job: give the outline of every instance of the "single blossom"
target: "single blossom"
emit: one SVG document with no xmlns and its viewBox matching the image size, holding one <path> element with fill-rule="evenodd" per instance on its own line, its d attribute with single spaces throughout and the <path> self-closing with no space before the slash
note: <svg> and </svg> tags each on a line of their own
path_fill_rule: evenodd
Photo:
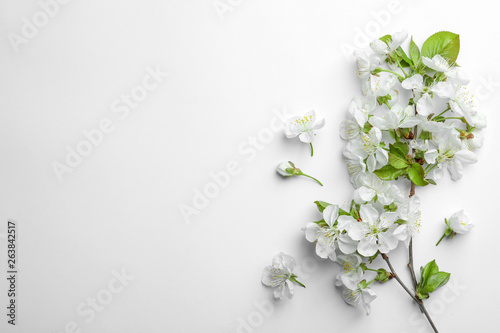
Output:
<svg viewBox="0 0 500 333">
<path fill-rule="evenodd" d="M 364 159 L 360 156 L 348 151 L 344 151 L 345 160 L 350 178 L 351 182 L 356 189 L 360 186 L 362 178 L 367 170 L 365 162 L 364 164 Z"/>
<path fill-rule="evenodd" d="M 357 74 L 359 79 L 366 79 L 370 77 L 372 71 L 376 69 L 380 64 L 382 60 L 381 58 L 374 54 L 368 55 L 364 52 L 356 50 L 354 53 L 356 60 L 358 68 Z"/>
<path fill-rule="evenodd" d="M 324 185 L 318 180 L 317 179 L 302 172 L 299 168 L 295 167 L 294 163 L 290 161 L 284 161 L 279 164 L 276 169 L 277 173 L 284 177 L 299 176 L 304 176 L 310 178 L 314 180 L 322 186 Z"/>
<path fill-rule="evenodd" d="M 391 97 L 397 95 L 393 88 L 397 81 L 397 76 L 393 74 L 385 72 L 381 72 L 376 75 L 371 75 L 368 79 L 363 81 L 362 88 L 364 95 L 369 96 L 385 96 L 392 93 Z"/>
<path fill-rule="evenodd" d="M 392 108 L 385 113 L 383 117 L 374 116 L 369 119 L 369 123 L 374 126 L 382 130 L 393 130 L 399 128 L 412 128 L 420 123 L 422 119 L 420 119 L 415 116 L 415 111 L 414 107 L 409 105 L 405 107 L 400 104 L 395 104 Z"/>
<path fill-rule="evenodd" d="M 313 154 L 312 143 L 314 138 L 316 134 L 315 131 L 321 129 L 325 124 L 325 119 L 317 119 L 316 114 L 314 110 L 308 112 L 302 117 L 295 116 L 290 118 L 285 122 L 284 131 L 287 138 L 291 138 L 299 136 L 300 141 L 305 143 L 309 143 L 311 147 L 311 157 Z"/>
<path fill-rule="evenodd" d="M 440 88 L 438 92 L 437 92 L 440 97 L 447 98 L 449 99 L 448 103 L 450 108 L 453 112 L 459 116 L 463 116 L 469 125 L 474 126 L 476 125 L 476 121 L 481 121 L 481 119 L 477 112 L 478 108 L 478 104 L 477 100 L 474 95 L 470 92 L 468 88 L 464 86 L 458 85 L 448 82 L 440 82 Z"/>
<path fill-rule="evenodd" d="M 450 172 L 452 180 L 457 180 L 461 178 L 463 174 L 463 164 L 470 164 L 478 162 L 476 154 L 469 150 L 463 149 L 457 132 L 451 130 L 439 134 L 441 135 L 435 135 L 438 147 L 435 149 L 429 149 L 424 155 L 425 160 L 429 165 L 436 164 L 432 167 L 435 180 L 441 178 L 445 168 Z"/>
<path fill-rule="evenodd" d="M 444 219 L 447 226 L 445 232 L 436 245 L 437 247 L 442 240 L 446 236 L 450 236 L 451 240 L 457 234 L 464 234 L 469 232 L 474 226 L 470 221 L 469 217 L 464 213 L 464 209 L 454 213 L 449 219 Z"/>
<path fill-rule="evenodd" d="M 406 39 L 408 35 L 406 31 L 402 31 L 394 34 L 385 42 L 379 39 L 374 40 L 369 44 L 374 53 L 381 56 L 388 56 L 393 54 L 397 52 L 397 50 Z"/>
<path fill-rule="evenodd" d="M 344 150 L 344 156 L 354 156 L 352 155 L 360 156 L 364 161 L 366 158 L 366 163 L 369 173 L 384 166 L 388 163 L 388 153 L 381 144 L 382 136 L 380 129 L 374 127 L 367 133 L 363 133 L 358 137 L 349 141 Z"/>
<path fill-rule="evenodd" d="M 295 282 L 302 286 L 305 286 L 297 280 L 297 276 L 292 273 L 296 265 L 295 259 L 291 256 L 280 252 L 273 257 L 272 264 L 271 266 L 266 266 L 263 271 L 261 281 L 266 286 L 274 288 L 274 297 L 277 299 L 282 299 L 285 293 L 290 300 L 294 294 L 294 287 L 292 282 Z"/>
<path fill-rule="evenodd" d="M 346 232 L 347 222 L 344 218 L 344 216 L 339 216 L 339 205 L 328 205 L 323 211 L 323 218 L 326 225 L 321 225 L 315 222 L 308 223 L 305 228 L 305 237 L 310 242 L 316 242 L 316 254 L 320 257 L 325 259 L 329 257 L 332 261 L 336 259 L 336 253 L 335 251 L 338 247 L 344 254 L 350 254 L 356 251 L 357 243 L 350 238 Z"/>
<path fill-rule="evenodd" d="M 395 201 L 399 202 L 403 201 L 403 195 L 397 186 L 381 179 L 372 173 L 367 173 L 360 177 L 359 186 L 355 191 L 354 196 L 354 201 L 358 204 L 363 204 L 370 201 L 378 202 L 383 205 L 389 205 Z"/>
<path fill-rule="evenodd" d="M 369 288 L 366 283 L 361 283 L 354 289 L 350 289 L 345 287 L 343 291 L 342 297 L 346 303 L 352 306 L 357 306 L 361 304 L 365 310 L 367 315 L 369 315 L 371 311 L 371 307 L 370 303 L 377 297 L 375 292 Z"/>
<path fill-rule="evenodd" d="M 470 80 L 464 72 L 460 68 L 460 67 L 450 63 L 449 61 L 438 54 L 437 54 L 430 58 L 426 57 L 422 57 L 422 62 L 428 67 L 438 72 L 444 73 L 446 77 L 450 78 L 450 79 L 458 84 L 464 85 L 468 84 Z"/>
<path fill-rule="evenodd" d="M 340 124 L 340 134 L 343 139 L 347 140 L 352 139 L 360 135 L 363 131 L 364 127 L 368 120 L 368 117 L 372 111 L 376 108 L 376 101 L 374 97 L 366 97 L 362 98 L 355 98 L 349 106 L 348 113 L 348 118 Z"/>
<path fill-rule="evenodd" d="M 391 228 L 396 218 L 396 213 L 388 212 L 379 215 L 378 211 L 370 204 L 364 204 L 366 205 L 361 205 L 359 213 L 361 221 L 357 221 L 350 217 L 350 224 L 348 228 L 348 235 L 354 240 L 359 241 L 357 249 L 358 253 L 363 256 L 368 257 L 373 256 L 378 250 L 382 253 L 387 253 L 397 247 L 398 239 L 393 235 L 393 231 Z"/>
<path fill-rule="evenodd" d="M 361 279 L 363 275 L 363 270 L 360 265 L 362 263 L 362 259 L 359 255 L 352 253 L 354 254 L 343 255 L 345 254 L 338 255 L 336 260 L 342 267 L 340 273 L 337 274 L 335 284 L 339 287 L 343 285 L 352 290 L 357 289 L 357 285 Z"/>
<path fill-rule="evenodd" d="M 397 212 L 399 225 L 394 231 L 394 236 L 399 240 L 405 242 L 407 248 L 411 239 L 418 232 L 421 225 L 421 212 L 419 208 L 420 206 L 420 199 L 416 194 L 410 198 L 408 200 L 404 205 L 400 205 Z"/>
</svg>

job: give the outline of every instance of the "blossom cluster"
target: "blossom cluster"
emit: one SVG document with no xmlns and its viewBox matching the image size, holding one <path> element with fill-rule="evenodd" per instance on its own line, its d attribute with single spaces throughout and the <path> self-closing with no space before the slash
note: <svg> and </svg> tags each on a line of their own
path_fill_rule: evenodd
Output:
<svg viewBox="0 0 500 333">
<path fill-rule="evenodd" d="M 379 254 L 387 261 L 387 253 L 397 248 L 400 242 L 411 250 L 411 241 L 421 227 L 420 199 L 415 193 L 415 186 L 437 185 L 445 170 L 449 171 L 452 181 L 462 178 L 464 165 L 477 162 L 476 150 L 483 145 L 483 131 L 486 126 L 486 117 L 478 111 L 477 100 L 467 87 L 469 79 L 456 62 L 459 49 L 458 35 L 448 32 L 439 32 L 428 38 L 420 48 L 410 39 L 408 56 L 401 46 L 409 39 L 405 31 L 382 37 L 372 42 L 369 49 L 355 52 L 362 95 L 354 98 L 348 107 L 347 118 L 340 124 L 340 135 L 346 142 L 343 152 L 351 182 L 355 190 L 349 208 L 321 201 L 315 202 L 322 215 L 322 220 L 308 223 L 304 228 L 305 238 L 314 244 L 317 256 L 337 262 L 342 268 L 336 279 L 335 285 L 343 288 L 342 296 L 349 305 L 362 305 L 370 314 L 370 304 L 377 296 L 370 286 L 375 281 L 383 283 L 397 276 L 385 270 L 368 267 Z M 410 295 L 419 303 L 448 281 L 451 274 L 439 271 L 434 259 L 421 269 L 421 278 L 418 285 L 414 276 L 415 296 Z M 299 283 L 289 268 L 295 264 L 282 266 L 283 259 L 275 259 L 279 263 L 267 269 L 263 281 L 268 286 L 279 285 L 278 296 L 283 296 L 281 290 L 293 282 Z M 447 228 L 442 238 L 468 232 L 472 225 L 461 210 L 445 221 Z M 308 114 L 302 122 L 292 118 L 285 131 L 289 137 L 303 133 L 312 133 L 323 126 L 324 121 L 314 128 L 315 117 Z M 277 170 L 282 176 L 304 175 L 290 162 L 279 166 Z M 406 198 L 401 189 L 405 178 L 410 185 L 410 195 Z M 313 135 L 308 135 L 304 142 L 311 143 Z M 269 280 L 270 272 L 274 272 L 274 283 Z"/>
</svg>

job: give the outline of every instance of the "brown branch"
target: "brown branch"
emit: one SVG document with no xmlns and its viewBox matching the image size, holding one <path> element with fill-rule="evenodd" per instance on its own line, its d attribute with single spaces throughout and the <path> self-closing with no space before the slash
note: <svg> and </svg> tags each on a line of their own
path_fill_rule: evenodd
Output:
<svg viewBox="0 0 500 333">
<path fill-rule="evenodd" d="M 422 301 L 417 296 L 413 294 L 399 277 L 392 266 L 388 257 L 386 254 L 382 254 L 382 258 L 385 260 L 389 267 L 393 275 L 393 276 L 398 282 L 401 286 L 410 296 L 418 305 L 420 309 L 424 314 L 435 333 L 439 333 L 429 314 L 426 309 Z"/>
</svg>

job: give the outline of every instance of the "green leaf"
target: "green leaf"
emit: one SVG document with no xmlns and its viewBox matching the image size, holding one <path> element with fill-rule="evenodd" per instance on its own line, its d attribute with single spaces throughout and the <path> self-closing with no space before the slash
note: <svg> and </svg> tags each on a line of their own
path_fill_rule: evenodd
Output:
<svg viewBox="0 0 500 333">
<path fill-rule="evenodd" d="M 397 52 L 401 55 L 402 61 L 400 61 L 401 66 L 404 67 L 413 67 L 413 61 L 409 58 L 401 47 L 398 47 Z"/>
<path fill-rule="evenodd" d="M 429 262 L 425 267 L 421 267 L 421 277 L 420 281 L 417 286 L 417 293 L 419 298 L 422 299 L 428 298 L 430 293 L 434 292 L 435 290 L 444 285 L 448 282 L 451 274 L 446 272 L 440 272 L 437 264 L 434 259 L 433 261 Z"/>
<path fill-rule="evenodd" d="M 378 170 L 375 170 L 374 173 L 376 175 L 381 179 L 386 181 L 393 180 L 402 175 L 406 173 L 407 169 L 397 169 L 391 165 L 387 165 L 382 168 Z"/>
<path fill-rule="evenodd" d="M 326 207 L 332 204 L 322 201 L 315 201 L 314 203 L 316 204 L 319 211 L 322 212 L 323 212 Z"/>
<path fill-rule="evenodd" d="M 406 159 L 392 153 L 390 153 L 388 154 L 389 158 L 389 164 L 392 166 L 397 169 L 404 169 L 408 167 L 409 166 L 409 162 Z"/>
<path fill-rule="evenodd" d="M 413 62 L 415 67 L 417 66 L 420 60 L 420 52 L 419 48 L 414 42 L 412 37 L 411 36 L 410 45 L 410 56 Z"/>
<path fill-rule="evenodd" d="M 409 148 L 407 143 L 399 142 L 397 142 L 391 145 L 399 152 L 399 156 L 404 157 L 405 157 L 405 159 L 409 152 Z M 394 153 L 395 153 L 395 151 L 391 151 Z"/>
<path fill-rule="evenodd" d="M 437 185 L 437 183 L 432 179 L 425 179 L 428 183 L 433 185 Z"/>
<path fill-rule="evenodd" d="M 459 35 L 446 31 L 441 31 L 430 36 L 424 43 L 422 47 L 421 55 L 426 57 L 431 58 L 435 55 L 438 54 L 447 59 L 452 63 L 455 63 L 459 53 L 460 46 L 460 42 Z"/>
<path fill-rule="evenodd" d="M 408 176 L 412 182 L 416 185 L 420 186 L 424 186 L 428 185 L 428 181 L 424 180 L 425 174 L 424 170 L 422 167 L 419 163 L 415 162 L 414 162 L 411 167 L 408 171 Z"/>
</svg>

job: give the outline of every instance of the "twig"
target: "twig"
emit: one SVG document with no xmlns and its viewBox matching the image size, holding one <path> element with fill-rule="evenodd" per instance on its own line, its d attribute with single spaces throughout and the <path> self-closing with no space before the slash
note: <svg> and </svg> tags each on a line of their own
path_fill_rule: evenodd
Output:
<svg viewBox="0 0 500 333">
<path fill-rule="evenodd" d="M 409 248 L 409 260 L 408 267 L 410 271 L 415 291 L 417 290 L 417 282 L 413 264 L 413 252 L 412 247 L 413 249 L 412 242 L 412 238 L 410 239 Z"/>
<path fill-rule="evenodd" d="M 414 295 L 412 293 L 399 277 L 392 266 L 388 257 L 386 254 L 382 254 L 382 258 L 385 260 L 389 267 L 394 277 L 402 287 L 418 305 L 419 307 L 426 317 L 429 323 L 433 329 L 435 333 L 439 333 L 429 314 L 426 309 L 422 301 Z"/>
</svg>

